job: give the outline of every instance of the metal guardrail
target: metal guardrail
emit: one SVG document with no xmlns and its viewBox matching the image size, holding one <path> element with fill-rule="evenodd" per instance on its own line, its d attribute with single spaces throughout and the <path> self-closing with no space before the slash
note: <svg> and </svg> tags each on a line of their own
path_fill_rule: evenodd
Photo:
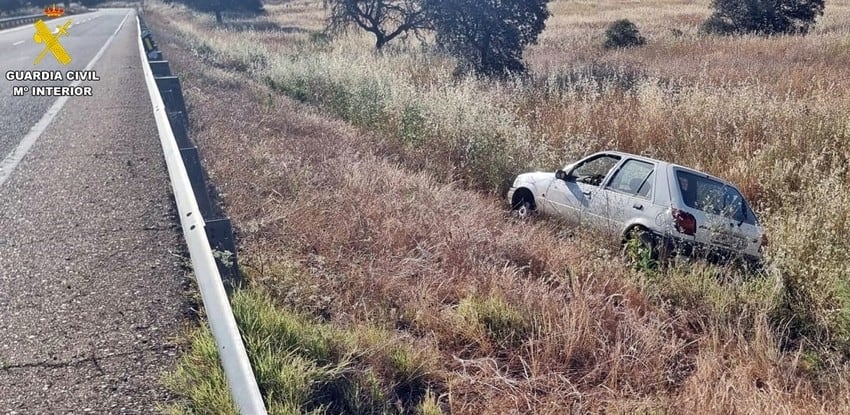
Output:
<svg viewBox="0 0 850 415">
<path fill-rule="evenodd" d="M 34 15 L 22 16 L 0 19 L 0 29 L 10 28 L 30 23 L 34 23 L 36 20 L 46 18 L 41 14 Z"/>
<path fill-rule="evenodd" d="M 199 208 L 191 182 L 167 114 L 166 108 L 151 69 L 142 39 L 142 21 L 137 17 L 137 27 L 139 31 L 138 44 L 145 80 L 153 107 L 153 111 L 178 211 L 183 232 L 189 251 L 193 269 L 206 311 L 209 325 L 216 342 L 222 366 L 234 400 L 241 414 L 246 415 L 266 415 L 266 410 L 238 328 L 207 237 L 206 224 Z"/>
</svg>

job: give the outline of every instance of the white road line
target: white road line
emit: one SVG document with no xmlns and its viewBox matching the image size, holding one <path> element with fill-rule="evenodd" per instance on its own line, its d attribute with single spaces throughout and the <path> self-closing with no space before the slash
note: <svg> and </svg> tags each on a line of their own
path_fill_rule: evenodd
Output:
<svg viewBox="0 0 850 415">
<path fill-rule="evenodd" d="M 66 103 L 70 97 L 64 96 L 58 98 L 51 106 L 44 115 L 30 130 L 15 149 L 0 163 L 0 188 L 8 180 L 12 173 L 28 152 Z M 109 47 L 124 24 L 130 16 L 131 12 L 128 12 L 117 28 L 110 36 L 102 47 L 83 70 L 90 70 L 98 61 Z M 71 82 L 70 86 L 73 87 L 80 85 L 81 81 Z"/>
<path fill-rule="evenodd" d="M 11 45 L 16 46 L 23 44 L 24 42 L 24 40 L 20 40 L 22 41 L 15 42 Z"/>
</svg>

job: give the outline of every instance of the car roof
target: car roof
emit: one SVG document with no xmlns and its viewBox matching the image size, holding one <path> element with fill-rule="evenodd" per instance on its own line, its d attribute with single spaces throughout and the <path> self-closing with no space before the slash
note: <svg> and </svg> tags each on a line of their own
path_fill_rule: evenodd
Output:
<svg viewBox="0 0 850 415">
<path fill-rule="evenodd" d="M 663 168 L 674 168 L 715 180 L 738 189 L 737 187 L 729 181 L 712 175 L 698 170 L 677 164 L 664 161 L 648 157 L 630 153 L 618 151 L 601 151 L 594 154 L 606 154 L 617 155 L 617 156 L 630 158 L 655 164 Z"/>
</svg>

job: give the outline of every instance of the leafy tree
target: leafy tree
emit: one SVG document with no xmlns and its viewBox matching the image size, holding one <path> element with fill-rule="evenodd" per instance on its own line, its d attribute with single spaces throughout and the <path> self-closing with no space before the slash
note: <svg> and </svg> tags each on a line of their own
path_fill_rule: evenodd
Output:
<svg viewBox="0 0 850 415">
<path fill-rule="evenodd" d="M 223 22 L 222 13 L 226 11 L 235 11 L 259 13 L 263 12 L 263 5 L 262 0 L 174 0 L 185 4 L 190 7 L 202 12 L 211 12 L 215 14 L 217 23 L 221 24 Z"/>
<path fill-rule="evenodd" d="M 822 15 L 824 10 L 825 0 L 713 0 L 712 6 L 714 10 L 713 15 L 702 25 L 702 30 L 709 33 L 728 34 L 753 33 L 766 35 L 775 34 L 806 34 L 817 18 Z"/>
<path fill-rule="evenodd" d="M 387 43 L 397 37 L 405 35 L 410 31 L 417 32 L 430 26 L 420 0 L 324 0 L 325 7 L 330 9 L 330 14 L 328 22 L 328 31 L 333 32 L 343 31 L 353 25 L 373 34 L 376 39 L 376 49 L 380 49 Z"/>
<path fill-rule="evenodd" d="M 638 46 L 645 44 L 645 38 L 640 34 L 636 25 L 628 19 L 622 19 L 614 22 L 606 29 L 606 40 L 604 44 L 605 48 L 618 48 Z"/>
<path fill-rule="evenodd" d="M 436 39 L 438 45 L 461 60 L 461 64 L 471 68 L 480 74 L 501 76 L 508 73 L 526 71 L 521 56 L 526 45 L 536 43 L 538 36 L 545 27 L 545 21 L 549 15 L 547 7 L 548 0 L 426 0 L 426 9 L 437 32 Z"/>
</svg>

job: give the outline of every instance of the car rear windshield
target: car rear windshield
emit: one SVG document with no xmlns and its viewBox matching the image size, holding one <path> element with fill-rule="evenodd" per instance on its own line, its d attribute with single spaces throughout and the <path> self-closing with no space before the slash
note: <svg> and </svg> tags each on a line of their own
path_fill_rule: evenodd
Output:
<svg viewBox="0 0 850 415">
<path fill-rule="evenodd" d="M 742 195 L 734 188 L 718 181 L 684 171 L 678 170 L 676 174 L 683 201 L 687 206 L 710 214 L 719 215 L 741 222 L 756 225 L 755 215 L 751 211 Z"/>
</svg>

